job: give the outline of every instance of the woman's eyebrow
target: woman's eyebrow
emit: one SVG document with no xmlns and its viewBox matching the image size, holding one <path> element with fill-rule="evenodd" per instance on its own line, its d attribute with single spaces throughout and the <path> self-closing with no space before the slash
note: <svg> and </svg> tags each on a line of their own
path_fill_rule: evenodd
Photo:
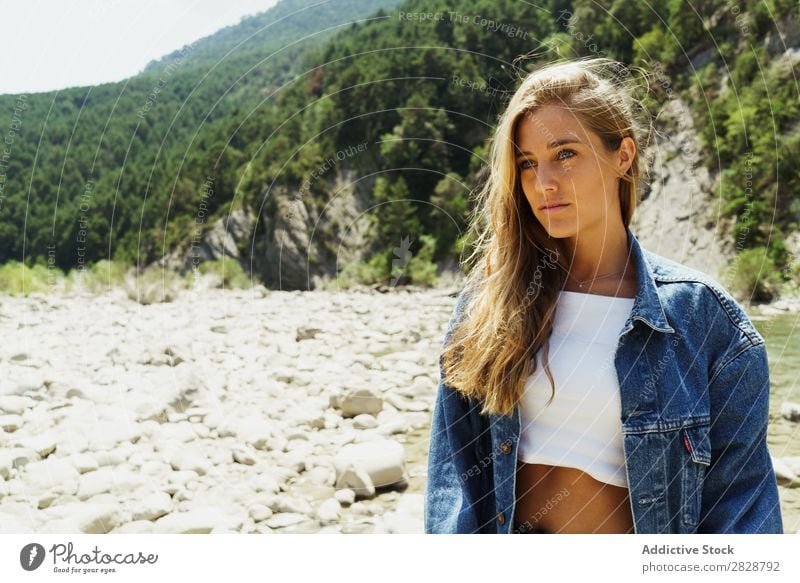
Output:
<svg viewBox="0 0 800 583">
<path fill-rule="evenodd" d="M 552 141 L 547 144 L 547 149 L 551 149 L 561 145 L 575 143 L 583 143 L 575 137 L 564 137 Z M 532 153 L 527 151 L 522 151 L 518 150 L 518 157 L 522 155 L 532 155 Z"/>
</svg>

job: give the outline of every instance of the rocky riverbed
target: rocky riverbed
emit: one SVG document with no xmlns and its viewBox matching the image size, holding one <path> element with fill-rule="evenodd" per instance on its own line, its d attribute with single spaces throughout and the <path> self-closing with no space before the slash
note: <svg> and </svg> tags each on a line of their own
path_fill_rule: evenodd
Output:
<svg viewBox="0 0 800 583">
<path fill-rule="evenodd" d="M 5 340 L 0 356 L 0 532 L 172 533 L 205 532 L 421 532 L 429 423 L 438 376 L 437 354 L 454 301 L 447 291 L 416 293 L 280 292 L 258 288 L 249 291 L 217 290 L 184 293 L 174 302 L 143 306 L 114 291 L 100 295 L 8 297 L 0 298 L 0 332 Z"/>
<path fill-rule="evenodd" d="M 0 532 L 171 533 L 245 532 L 421 533 L 430 418 L 438 379 L 438 354 L 457 288 L 419 292 L 281 292 L 257 288 L 245 291 L 208 289 L 182 292 L 174 302 L 140 306 L 121 291 L 102 294 L 55 294 L 0 298 L 0 332 L 5 341 L 0 349 Z M 800 511 L 791 503 L 789 522 L 796 525 Z"/>
</svg>

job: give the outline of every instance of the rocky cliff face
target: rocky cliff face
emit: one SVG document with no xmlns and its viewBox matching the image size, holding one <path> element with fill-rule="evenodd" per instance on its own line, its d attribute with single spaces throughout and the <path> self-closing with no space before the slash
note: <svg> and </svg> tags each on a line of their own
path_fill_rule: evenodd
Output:
<svg viewBox="0 0 800 583">
<path fill-rule="evenodd" d="M 370 242 L 369 200 L 371 196 L 372 179 L 359 179 L 346 169 L 341 169 L 328 184 L 329 199 L 323 205 L 315 202 L 312 197 L 300 195 L 285 188 L 279 189 L 274 193 L 277 212 L 272 216 L 262 216 L 265 234 L 264 269 L 265 284 L 272 289 L 295 290 L 319 289 L 324 283 L 333 279 L 344 264 L 362 260 Z"/>
<path fill-rule="evenodd" d="M 730 243 L 732 222 L 721 218 L 721 194 L 715 187 L 717 176 L 712 176 L 706 168 L 699 165 L 698 149 L 700 145 L 686 104 L 678 97 L 667 104 L 662 116 L 666 129 L 659 130 L 660 135 L 653 144 L 654 161 L 648 186 L 633 221 L 632 228 L 643 246 L 653 252 L 700 270 L 721 281 L 724 277 L 726 264 L 735 254 L 734 246 Z"/>
<path fill-rule="evenodd" d="M 274 212 L 266 213 L 266 203 L 260 208 L 244 206 L 215 221 L 193 241 L 165 256 L 157 265 L 185 274 L 203 262 L 227 257 L 237 259 L 246 272 L 251 272 L 270 289 L 293 290 L 316 290 L 335 277 L 342 265 L 362 260 L 370 241 L 369 193 L 372 187 L 372 179 L 359 179 L 343 168 L 328 185 L 330 199 L 323 205 L 316 204 L 311 197 L 282 185 L 261 193 L 260 201 L 271 199 Z"/>
<path fill-rule="evenodd" d="M 203 232 L 198 232 L 194 240 L 186 242 L 184 246 L 174 250 L 156 263 L 160 266 L 184 275 L 204 262 L 227 257 L 238 259 L 246 270 L 249 263 L 248 254 L 240 249 L 246 249 L 253 236 L 253 232 L 257 219 L 256 213 L 249 206 L 234 211 L 212 223 L 208 229 Z"/>
</svg>

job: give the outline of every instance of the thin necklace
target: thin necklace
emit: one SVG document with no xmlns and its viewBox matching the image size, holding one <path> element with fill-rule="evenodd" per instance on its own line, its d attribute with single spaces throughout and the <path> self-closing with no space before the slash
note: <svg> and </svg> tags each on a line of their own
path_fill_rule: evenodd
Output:
<svg viewBox="0 0 800 583">
<path fill-rule="evenodd" d="M 581 281 L 576 278 L 569 273 L 568 276 L 573 278 L 578 284 L 579 288 L 584 288 L 585 284 L 591 281 L 608 277 L 621 274 L 625 272 L 627 269 L 614 273 L 596 277 Z"/>
</svg>

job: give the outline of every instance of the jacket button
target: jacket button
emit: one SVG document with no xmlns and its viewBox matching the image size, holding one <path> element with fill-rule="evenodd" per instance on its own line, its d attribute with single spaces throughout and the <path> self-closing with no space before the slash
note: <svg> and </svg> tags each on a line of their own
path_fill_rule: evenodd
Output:
<svg viewBox="0 0 800 583">
<path fill-rule="evenodd" d="M 499 524 L 503 525 L 505 522 L 505 515 L 502 511 L 498 513 L 497 518 Z"/>
<path fill-rule="evenodd" d="M 509 454 L 511 451 L 511 445 L 509 441 L 508 440 L 503 442 L 500 445 L 500 450 L 505 454 Z"/>
</svg>

